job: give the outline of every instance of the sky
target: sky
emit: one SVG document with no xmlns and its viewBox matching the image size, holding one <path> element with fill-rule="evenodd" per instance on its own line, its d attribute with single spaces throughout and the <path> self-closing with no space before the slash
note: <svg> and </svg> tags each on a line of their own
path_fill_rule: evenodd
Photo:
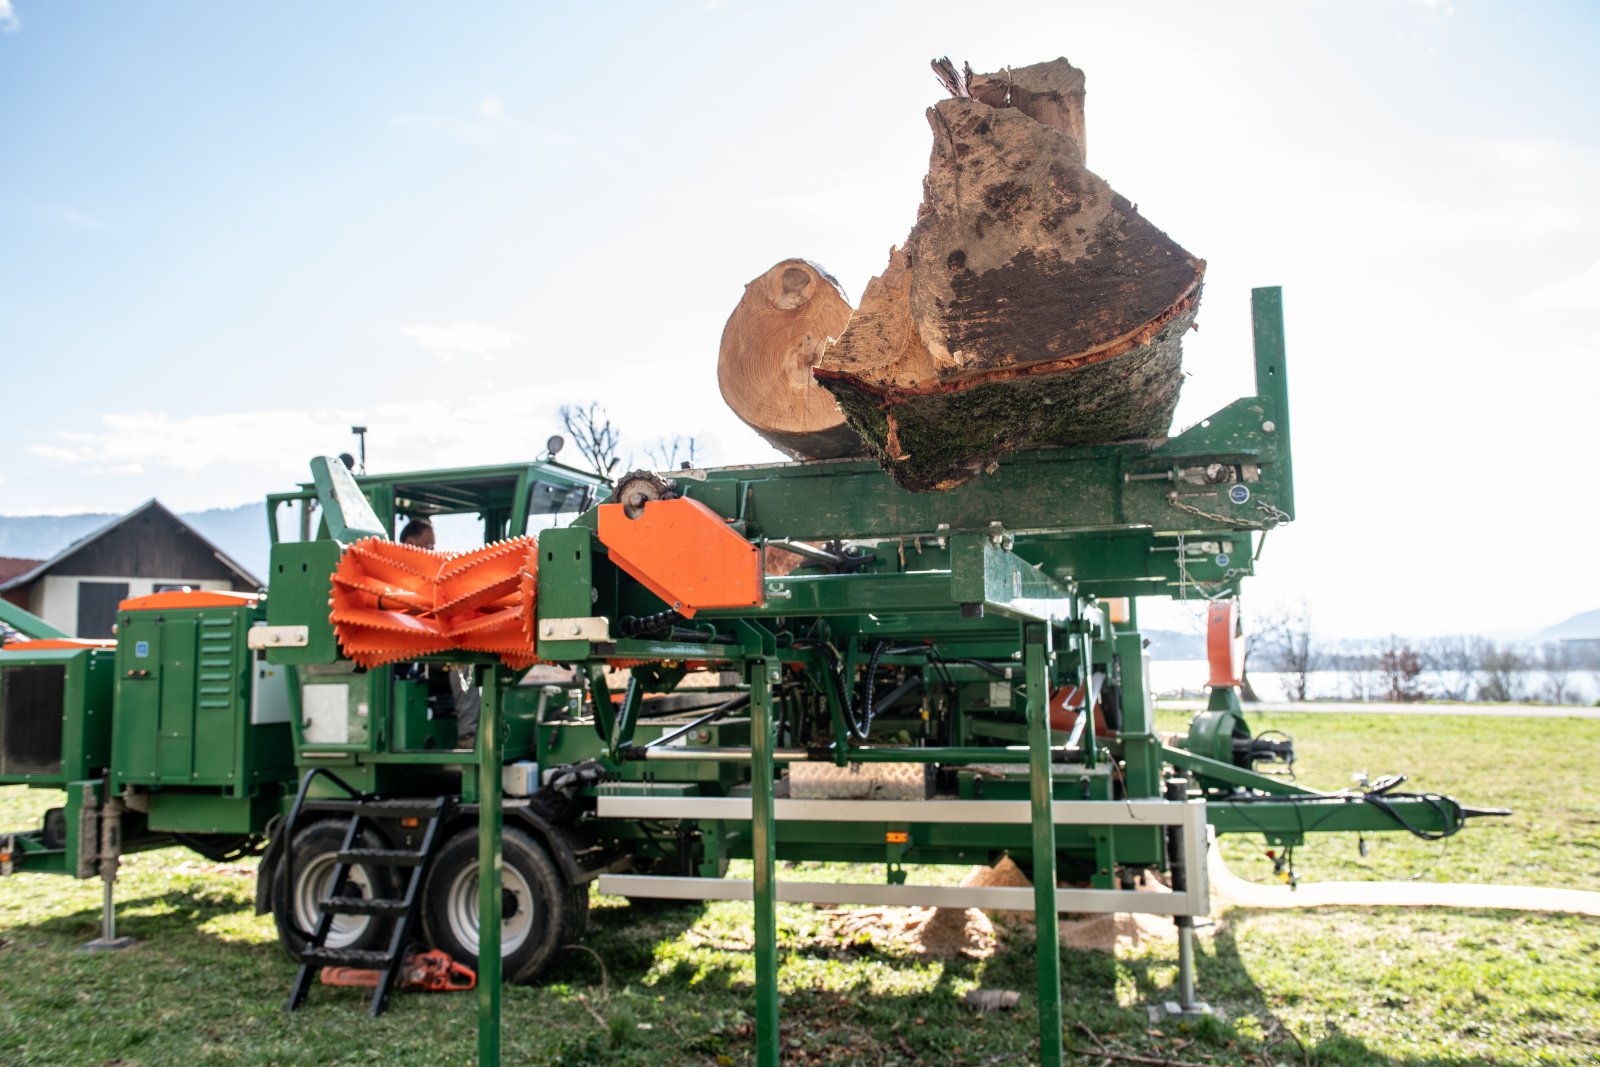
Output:
<svg viewBox="0 0 1600 1067">
<path fill-rule="evenodd" d="M 1209 267 L 1199 329 L 1186 343 L 1187 380 L 1175 430 L 1250 392 L 1249 288 L 1284 286 L 1298 521 L 1270 536 L 1246 601 L 1260 615 L 1303 600 L 1328 635 L 1532 632 L 1600 604 L 1595 567 L 1600 447 L 1600 4 L 1452 0 L 1222 0 L 1212 3 L 761 3 L 739 0 L 554 5 L 87 3 L 0 0 L 0 515 L 121 510 L 153 496 L 182 511 L 246 503 L 305 479 L 310 456 L 351 449 L 350 425 L 366 424 L 373 471 L 535 459 L 565 403 L 602 402 L 638 463 L 658 439 L 695 435 L 706 463 L 754 463 L 777 456 L 722 405 L 714 380 L 719 335 L 746 282 L 791 255 L 822 262 L 856 298 L 912 224 L 931 142 L 923 111 L 941 96 L 927 60 L 945 54 L 983 71 L 1065 56 L 1087 73 L 1088 164 Z"/>
</svg>

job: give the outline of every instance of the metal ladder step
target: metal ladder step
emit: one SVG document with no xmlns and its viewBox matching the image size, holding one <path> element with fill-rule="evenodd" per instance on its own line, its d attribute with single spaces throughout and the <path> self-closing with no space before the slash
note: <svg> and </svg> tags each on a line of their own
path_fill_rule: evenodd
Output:
<svg viewBox="0 0 1600 1067">
<path fill-rule="evenodd" d="M 395 899 L 348 897 L 331 897 L 327 903 L 327 908 L 335 913 L 347 915 L 398 916 L 405 914 L 409 906 L 408 901 Z"/>
<path fill-rule="evenodd" d="M 336 862 L 348 864 L 370 864 L 374 866 L 401 867 L 415 867 L 421 865 L 425 858 L 423 854 L 415 851 L 369 848 L 353 848 L 335 853 Z"/>
<path fill-rule="evenodd" d="M 380 969 L 388 966 L 393 958 L 389 952 L 380 950 L 337 949 L 324 947 L 315 947 L 303 950 L 301 954 L 302 963 L 308 966 L 346 966 L 370 969 Z"/>
</svg>

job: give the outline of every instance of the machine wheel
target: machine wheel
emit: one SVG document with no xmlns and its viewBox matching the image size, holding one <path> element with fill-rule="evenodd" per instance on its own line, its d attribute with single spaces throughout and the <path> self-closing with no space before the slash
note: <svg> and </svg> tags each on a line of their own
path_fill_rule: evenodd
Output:
<svg viewBox="0 0 1600 1067">
<path fill-rule="evenodd" d="M 567 909 L 563 929 L 562 945 L 574 945 L 581 942 L 587 930 L 590 910 L 591 883 L 587 882 L 569 886 L 567 892 Z"/>
<path fill-rule="evenodd" d="M 289 885 L 287 865 L 280 861 L 274 882 L 273 911 L 281 945 L 298 960 L 322 913 L 318 903 L 327 897 L 336 864 L 336 853 L 341 849 L 348 828 L 344 823 L 320 820 L 296 834 L 291 844 L 293 886 Z M 330 948 L 363 950 L 377 947 L 387 933 L 388 922 L 372 916 L 336 915 L 325 943 Z M 387 868 L 359 864 L 351 866 L 344 895 L 386 899 L 394 895 L 393 873 Z M 382 848 L 385 844 L 372 832 L 362 832 L 356 843 L 359 848 Z"/>
<path fill-rule="evenodd" d="M 543 969 L 563 943 L 575 902 L 569 888 L 544 848 L 521 829 L 505 828 L 502 841 L 502 974 L 507 981 L 527 981 Z M 478 834 L 473 828 L 454 835 L 437 852 L 426 888 L 424 920 L 430 943 L 471 968 L 477 969 L 479 941 L 478 918 Z"/>
</svg>

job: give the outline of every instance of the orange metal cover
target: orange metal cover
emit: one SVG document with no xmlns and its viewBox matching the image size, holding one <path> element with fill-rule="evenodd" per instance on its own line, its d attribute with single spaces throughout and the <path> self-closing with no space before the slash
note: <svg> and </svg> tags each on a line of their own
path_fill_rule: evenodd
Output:
<svg viewBox="0 0 1600 1067">
<path fill-rule="evenodd" d="M 1209 685 L 1213 687 L 1240 686 L 1244 668 L 1244 642 L 1237 597 L 1211 602 L 1208 613 L 1207 650 L 1210 673 Z"/>
<path fill-rule="evenodd" d="M 119 603 L 119 611 L 192 609 L 196 608 L 252 606 L 260 599 L 259 594 L 204 590 L 169 591 L 125 599 Z"/>
<path fill-rule="evenodd" d="M 115 648 L 115 641 L 107 639 L 51 638 L 7 642 L 0 646 L 0 651 L 36 651 L 94 649 L 101 648 L 106 649 Z"/>
<path fill-rule="evenodd" d="M 621 504 L 602 504 L 598 510 L 598 539 L 608 548 L 612 561 L 687 618 L 704 609 L 758 607 L 765 601 L 760 550 L 730 529 L 722 516 L 690 497 L 646 502 L 638 519 L 628 519 Z"/>
</svg>

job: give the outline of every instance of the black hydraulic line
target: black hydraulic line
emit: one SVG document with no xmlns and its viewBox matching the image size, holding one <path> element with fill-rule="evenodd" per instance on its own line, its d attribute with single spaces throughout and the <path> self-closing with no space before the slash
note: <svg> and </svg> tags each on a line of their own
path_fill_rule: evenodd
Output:
<svg viewBox="0 0 1600 1067">
<path fill-rule="evenodd" d="M 1011 677 L 1007 670 L 997 667 L 986 661 L 973 658 L 963 658 L 965 659 L 947 660 L 943 661 L 946 663 L 968 665 L 982 670 L 998 678 L 1009 681 Z"/>
<path fill-rule="evenodd" d="M 864 693 L 861 700 L 856 704 L 855 712 L 864 714 L 865 722 L 857 722 L 853 713 L 851 725 L 858 741 L 865 742 L 869 739 L 872 722 L 875 713 L 874 702 L 877 668 L 887 646 L 886 642 L 880 641 L 875 645 L 866 665 L 866 676 L 864 680 Z"/>
<path fill-rule="evenodd" d="M 672 609 L 645 616 L 623 616 L 619 623 L 619 629 L 622 635 L 626 637 L 657 633 L 668 630 L 678 622 L 687 621 L 680 613 Z"/>
</svg>

